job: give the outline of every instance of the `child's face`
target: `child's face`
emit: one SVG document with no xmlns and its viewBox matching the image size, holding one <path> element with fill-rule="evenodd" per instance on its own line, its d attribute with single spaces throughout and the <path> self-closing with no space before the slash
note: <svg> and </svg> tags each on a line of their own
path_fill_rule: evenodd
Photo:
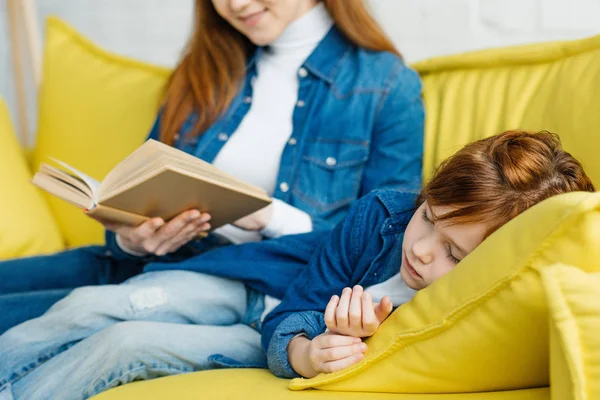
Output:
<svg viewBox="0 0 600 400">
<path fill-rule="evenodd" d="M 450 207 L 445 206 L 433 207 L 433 211 L 425 201 L 417 210 L 411 219 L 404 234 L 403 247 L 403 258 L 400 271 L 402 279 L 411 288 L 416 290 L 423 289 L 450 271 L 461 260 L 481 243 L 487 230 L 486 223 L 475 223 L 467 225 L 452 225 L 444 221 L 434 221 L 434 215 L 443 215 L 454 210 Z"/>
</svg>

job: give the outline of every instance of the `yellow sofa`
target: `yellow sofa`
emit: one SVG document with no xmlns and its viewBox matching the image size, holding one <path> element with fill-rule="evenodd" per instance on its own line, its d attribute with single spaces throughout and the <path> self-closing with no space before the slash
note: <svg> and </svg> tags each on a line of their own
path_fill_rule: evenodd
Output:
<svg viewBox="0 0 600 400">
<path fill-rule="evenodd" d="M 572 264 L 585 273 L 600 272 L 600 254 L 593 244 L 599 238 L 600 200 L 597 195 L 567 196 L 531 210 L 499 231 L 454 272 L 421 293 L 395 313 L 369 342 L 369 350 L 364 361 L 352 369 L 307 380 L 281 380 L 262 370 L 216 370 L 130 384 L 99 395 L 98 399 L 242 398 L 271 399 L 301 398 L 378 399 L 418 400 L 549 399 L 552 387 L 559 381 L 560 399 L 586 399 L 585 379 L 570 370 L 568 346 L 550 345 L 551 321 L 557 320 L 545 300 L 546 282 L 541 275 L 555 263 Z M 581 160 L 595 183 L 600 186 L 600 137 L 596 132 L 600 127 L 600 36 L 579 41 L 551 43 L 491 50 L 429 60 L 413 65 L 423 78 L 427 115 L 423 179 L 429 178 L 438 162 L 469 141 L 512 128 L 558 131 L 566 148 Z M 46 41 L 43 85 L 41 89 L 38 140 L 32 156 L 33 168 L 50 156 L 63 160 L 99 178 L 143 140 L 152 122 L 168 70 L 119 57 L 103 51 L 57 19 L 49 19 Z M 35 191 L 26 183 L 32 176 L 14 139 L 5 106 L 0 101 L 0 182 L 2 192 L 11 194 L 0 198 L 0 259 L 54 251 L 71 246 L 101 242 L 102 230 L 72 206 Z M 560 373 L 550 372 L 550 364 L 561 365 Z M 522 238 L 515 239 L 524 229 L 533 231 Z M 521 361 L 510 358 L 521 354 Z"/>
</svg>

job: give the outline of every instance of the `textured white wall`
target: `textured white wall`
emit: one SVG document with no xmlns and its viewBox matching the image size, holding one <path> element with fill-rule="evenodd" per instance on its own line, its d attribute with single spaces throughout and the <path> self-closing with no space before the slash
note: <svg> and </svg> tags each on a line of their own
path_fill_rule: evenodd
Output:
<svg viewBox="0 0 600 400">
<path fill-rule="evenodd" d="M 433 56 L 484 48 L 550 40 L 576 38 L 600 33 L 600 0 L 368 0 L 376 16 L 409 62 Z M 58 15 L 103 47 L 121 54 L 163 65 L 172 66 L 175 62 L 190 30 L 193 0 L 64 0 L 37 0 L 41 26 L 45 17 L 50 14 Z M 8 32 L 5 11 L 6 0 L 0 0 L 0 95 L 6 98 L 14 112 L 14 91 L 7 39 Z M 34 123 L 35 108 L 32 104 L 29 119 Z"/>
<path fill-rule="evenodd" d="M 375 13 L 408 61 L 413 61 L 434 56 L 484 48 L 552 40 L 584 37 L 600 33 L 600 0 L 370 0 Z"/>
</svg>

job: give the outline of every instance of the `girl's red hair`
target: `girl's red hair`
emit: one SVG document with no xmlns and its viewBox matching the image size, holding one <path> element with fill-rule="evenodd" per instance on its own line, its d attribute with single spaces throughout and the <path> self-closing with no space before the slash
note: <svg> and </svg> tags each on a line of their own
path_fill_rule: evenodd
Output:
<svg viewBox="0 0 600 400">
<path fill-rule="evenodd" d="M 579 162 L 562 148 L 559 137 L 555 134 L 545 131 L 538 133 L 514 130 L 471 143 L 460 150 L 441 164 L 431 180 L 422 191 L 418 201 L 427 201 L 430 206 L 450 206 L 455 210 L 435 218 L 439 220 L 446 220 L 459 224 L 482 222 L 489 224 L 487 236 L 514 217 L 535 204 L 551 196 L 574 191 L 595 191 L 594 186 Z"/>
</svg>

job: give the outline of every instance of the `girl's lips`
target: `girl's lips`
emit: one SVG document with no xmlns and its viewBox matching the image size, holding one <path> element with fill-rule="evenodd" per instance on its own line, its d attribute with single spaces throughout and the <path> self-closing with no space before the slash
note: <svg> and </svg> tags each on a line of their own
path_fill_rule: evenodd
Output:
<svg viewBox="0 0 600 400">
<path fill-rule="evenodd" d="M 405 253 L 404 258 L 404 263 L 406 268 L 410 275 L 417 279 L 418 279 L 422 280 L 423 278 L 422 277 L 414 268 L 410 263 Z"/>
<path fill-rule="evenodd" d="M 264 11 L 257 12 L 246 16 L 240 17 L 239 18 L 244 24 L 250 27 L 256 26 L 259 23 L 266 11 L 262 10 Z"/>
</svg>

